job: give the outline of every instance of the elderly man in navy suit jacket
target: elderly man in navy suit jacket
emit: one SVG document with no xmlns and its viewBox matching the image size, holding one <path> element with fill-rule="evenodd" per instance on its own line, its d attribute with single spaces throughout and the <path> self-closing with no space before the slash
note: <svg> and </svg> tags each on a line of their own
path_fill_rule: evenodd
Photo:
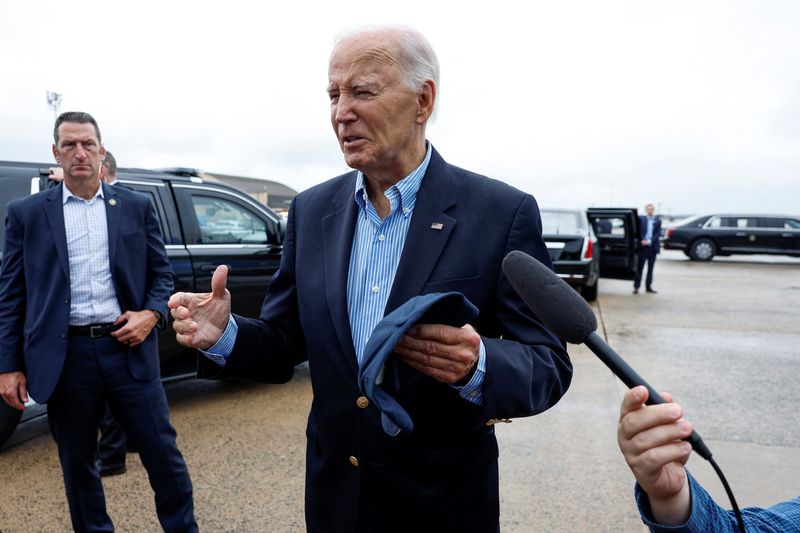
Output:
<svg viewBox="0 0 800 533">
<path fill-rule="evenodd" d="M 171 265 L 165 251 L 153 207 L 147 196 L 100 182 L 100 166 L 105 153 L 96 121 L 87 113 L 69 112 L 61 114 L 55 124 L 53 154 L 63 169 L 64 181 L 56 187 L 9 203 L 0 287 L 0 394 L 10 406 L 23 410 L 29 394 L 39 403 L 47 403 L 49 425 L 58 449 L 74 531 L 113 531 L 95 461 L 98 426 L 107 402 L 138 450 L 154 491 L 157 514 L 164 531 L 185 532 L 198 530 L 193 515 L 192 487 L 186 466 L 177 446 L 160 377 L 155 326 L 165 324 L 166 302 L 173 287 Z"/>
<path fill-rule="evenodd" d="M 372 28 L 340 37 L 329 60 L 330 121 L 351 171 L 299 194 L 291 206 L 282 260 L 257 319 L 231 315 L 226 266 L 216 270 L 210 294 L 176 293 L 169 301 L 179 342 L 206 351 L 200 358 L 200 373 L 212 377 L 235 377 L 268 382 L 289 381 L 296 363 L 309 360 L 314 398 L 307 426 L 306 521 L 309 532 L 404 531 L 497 531 L 499 520 L 497 446 L 493 424 L 542 412 L 558 402 L 570 384 L 572 368 L 563 344 L 523 305 L 500 268 L 502 260 L 510 250 L 523 250 L 549 265 L 538 209 L 534 198 L 507 185 L 448 164 L 425 138 L 425 130 L 436 103 L 439 73 L 436 57 L 423 35 L 405 28 Z M 390 436 L 382 429 L 380 412 L 359 389 L 357 377 L 370 333 L 383 316 L 418 294 L 460 291 L 481 311 L 474 323 L 461 327 L 420 323 L 407 332 L 394 350 L 403 363 L 396 366 L 402 386 L 397 399 L 413 420 L 413 432 Z"/>
<path fill-rule="evenodd" d="M 657 255 L 660 251 L 661 219 L 655 216 L 655 206 L 652 204 L 646 204 L 645 209 L 646 215 L 639 216 L 640 240 L 640 247 L 638 261 L 638 268 L 635 276 L 633 293 L 638 294 L 641 283 L 645 265 L 647 265 L 647 274 L 645 282 L 646 292 L 654 294 L 658 292 L 652 287 L 654 267 Z"/>
</svg>

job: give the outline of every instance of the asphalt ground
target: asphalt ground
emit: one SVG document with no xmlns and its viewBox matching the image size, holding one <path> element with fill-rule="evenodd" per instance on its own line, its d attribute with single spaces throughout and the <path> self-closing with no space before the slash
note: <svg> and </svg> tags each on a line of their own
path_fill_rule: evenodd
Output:
<svg viewBox="0 0 800 533">
<path fill-rule="evenodd" d="M 664 252 L 656 264 L 654 286 L 660 293 L 632 295 L 630 282 L 602 279 L 598 302 L 593 306 L 600 320 L 600 331 L 614 348 L 657 389 L 672 392 L 711 449 L 732 486 L 740 506 L 767 505 L 800 494 L 800 417 L 795 401 L 800 388 L 800 260 L 788 258 L 722 258 L 707 264 L 688 262 L 681 253 Z M 290 384 L 277 386 L 192 381 L 167 386 L 172 419 L 194 483 L 196 515 L 202 531 L 237 532 L 304 532 L 303 507 L 305 424 L 311 398 L 308 368 L 300 367 Z M 506 532 L 560 531 L 644 531 L 632 497 L 634 483 L 617 449 L 615 437 L 618 406 L 624 387 L 584 346 L 569 346 L 575 369 L 573 385 L 559 404 L 542 415 L 496 426 L 500 443 L 502 530 Z M 0 528 L 4 533 L 69 531 L 69 519 L 55 447 L 44 423 L 33 424 L 0 454 Z M 128 454 L 128 473 L 104 480 L 108 509 L 119 532 L 159 531 L 146 474 L 135 454 Z M 695 455 L 688 467 L 720 503 L 727 504 L 724 492 L 711 468 Z"/>
</svg>

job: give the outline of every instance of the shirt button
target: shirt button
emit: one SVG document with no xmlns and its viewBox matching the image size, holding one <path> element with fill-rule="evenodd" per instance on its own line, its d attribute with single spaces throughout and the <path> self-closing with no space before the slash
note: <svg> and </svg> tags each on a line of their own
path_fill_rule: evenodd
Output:
<svg viewBox="0 0 800 533">
<path fill-rule="evenodd" d="M 469 394 L 470 397 L 474 398 L 478 395 L 477 391 L 471 391 Z"/>
<path fill-rule="evenodd" d="M 355 467 L 357 467 L 359 466 L 359 462 L 357 458 L 354 456 L 350 456 L 349 459 L 350 463 Z"/>
<path fill-rule="evenodd" d="M 367 397 L 363 396 L 359 396 L 357 399 L 356 403 L 357 407 L 361 409 L 365 409 L 369 404 L 369 400 Z"/>
<path fill-rule="evenodd" d="M 407 215 L 408 213 L 409 215 L 410 209 L 408 208 L 404 208 L 403 211 L 403 213 Z"/>
<path fill-rule="evenodd" d="M 377 294 L 380 290 L 379 286 L 376 285 L 372 287 L 372 292 Z"/>
<path fill-rule="evenodd" d="M 384 242 L 386 238 L 385 235 L 382 234 L 378 236 L 378 240 L 382 242 L 383 240 Z"/>
</svg>

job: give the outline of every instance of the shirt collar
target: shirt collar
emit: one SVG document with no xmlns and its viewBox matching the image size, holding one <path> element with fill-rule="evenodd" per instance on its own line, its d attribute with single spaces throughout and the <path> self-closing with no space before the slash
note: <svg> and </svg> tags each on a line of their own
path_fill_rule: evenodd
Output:
<svg viewBox="0 0 800 533">
<path fill-rule="evenodd" d="M 62 195 L 62 204 L 66 204 L 70 198 L 74 198 L 77 200 L 87 201 L 76 195 L 70 191 L 68 187 L 64 181 L 62 181 L 63 186 Z M 88 201 L 90 203 L 96 199 L 97 197 L 104 198 L 102 183 L 101 183 L 96 194 L 94 195 L 92 199 Z"/>
<path fill-rule="evenodd" d="M 432 150 L 430 143 L 426 141 L 426 155 L 421 164 L 407 176 L 391 187 L 384 192 L 388 198 L 399 197 L 399 203 L 398 207 L 402 209 L 403 215 L 407 217 L 411 216 L 416 201 L 416 197 L 423 178 L 427 170 L 431 158 Z M 354 198 L 357 205 L 362 209 L 366 209 L 367 195 L 366 189 L 364 183 L 364 176 L 362 172 L 358 171 L 356 176 L 356 180 Z"/>
</svg>

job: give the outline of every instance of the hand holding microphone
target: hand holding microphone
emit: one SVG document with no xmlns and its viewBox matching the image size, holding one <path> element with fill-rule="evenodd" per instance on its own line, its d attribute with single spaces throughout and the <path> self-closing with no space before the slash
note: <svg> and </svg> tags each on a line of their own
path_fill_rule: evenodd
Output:
<svg viewBox="0 0 800 533">
<path fill-rule="evenodd" d="M 665 404 L 665 400 L 614 351 L 596 331 L 597 321 L 593 311 L 580 295 L 550 269 L 531 256 L 519 251 L 511 251 L 503 260 L 502 269 L 511 284 L 528 308 L 550 329 L 561 339 L 574 344 L 585 343 L 628 388 L 644 386 L 648 393 L 646 405 Z M 693 430 L 683 439 L 690 443 L 693 449 L 710 463 L 720 478 L 730 500 L 738 522 L 740 531 L 745 531 L 740 511 L 730 488 L 722 472 L 714 460 L 710 451 L 697 432 Z"/>
</svg>

